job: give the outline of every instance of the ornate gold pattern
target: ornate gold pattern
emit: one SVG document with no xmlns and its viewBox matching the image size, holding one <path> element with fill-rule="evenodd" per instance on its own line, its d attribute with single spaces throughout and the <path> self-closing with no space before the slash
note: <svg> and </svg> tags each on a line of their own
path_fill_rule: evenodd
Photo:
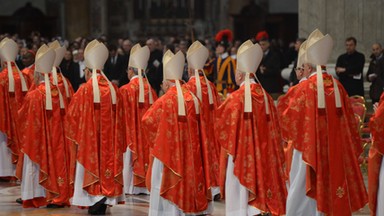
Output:
<svg viewBox="0 0 384 216">
<path fill-rule="evenodd" d="M 64 184 L 64 179 L 63 178 L 59 176 L 57 179 L 57 182 L 60 187 Z"/>
<path fill-rule="evenodd" d="M 112 174 L 112 173 L 110 169 L 106 169 L 105 173 L 105 177 L 110 178 Z"/>
<path fill-rule="evenodd" d="M 342 198 L 344 195 L 344 189 L 342 187 L 338 187 L 337 192 L 336 190 L 336 195 L 340 198 Z"/>
</svg>

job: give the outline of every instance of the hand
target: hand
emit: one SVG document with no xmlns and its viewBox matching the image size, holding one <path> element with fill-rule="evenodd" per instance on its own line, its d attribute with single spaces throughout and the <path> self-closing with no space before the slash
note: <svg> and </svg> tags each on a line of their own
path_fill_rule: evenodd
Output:
<svg viewBox="0 0 384 216">
<path fill-rule="evenodd" d="M 119 81 L 117 80 L 111 80 L 111 82 L 118 86 L 119 86 Z"/>
<path fill-rule="evenodd" d="M 264 74 L 266 71 L 266 67 L 262 65 L 261 67 L 260 65 L 260 70 L 261 74 Z"/>
<path fill-rule="evenodd" d="M 374 113 L 377 111 L 379 104 L 377 101 L 374 105 L 373 103 L 373 107 Z"/>
<path fill-rule="evenodd" d="M 344 73 L 346 70 L 346 68 L 340 67 L 336 67 L 336 73 Z"/>
<path fill-rule="evenodd" d="M 368 80 L 372 82 L 373 81 L 377 78 L 377 75 L 375 74 L 372 74 L 368 75 Z"/>
</svg>

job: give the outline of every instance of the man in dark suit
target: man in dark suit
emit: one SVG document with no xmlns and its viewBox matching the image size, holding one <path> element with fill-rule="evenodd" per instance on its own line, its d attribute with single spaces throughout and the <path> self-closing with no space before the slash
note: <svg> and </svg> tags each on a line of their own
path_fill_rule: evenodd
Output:
<svg viewBox="0 0 384 216">
<path fill-rule="evenodd" d="M 69 51 L 66 52 L 63 60 L 61 63 L 60 67 L 65 77 L 69 79 L 74 90 L 76 92 L 80 85 L 86 82 L 85 80 L 85 76 L 84 69 L 85 69 L 83 49 L 78 49 L 80 50 L 74 50 L 72 53 Z"/>
<path fill-rule="evenodd" d="M 120 82 L 123 78 L 123 76 L 128 76 L 125 72 L 127 68 L 128 62 L 124 60 L 125 58 L 117 53 L 117 47 L 114 45 L 110 45 L 108 46 L 109 52 L 109 57 L 104 67 L 104 72 L 107 77 L 110 81 L 118 86 L 122 86 Z"/>
<path fill-rule="evenodd" d="M 289 85 L 292 86 L 293 86 L 299 83 L 299 79 L 297 78 L 296 71 L 295 71 L 297 67 L 298 53 L 299 50 L 301 45 L 306 39 L 304 38 L 298 38 L 295 43 L 295 47 L 294 45 L 295 51 L 295 58 L 293 63 L 293 67 L 289 77 Z"/>
<path fill-rule="evenodd" d="M 359 95 L 364 97 L 363 76 L 363 71 L 365 60 L 365 56 L 361 53 L 356 51 L 356 46 L 357 42 L 354 37 L 348 37 L 345 42 L 346 52 L 338 57 L 336 65 L 336 73 L 338 76 L 341 83 L 347 92 L 349 96 Z"/>
<path fill-rule="evenodd" d="M 375 42 L 372 46 L 372 53 L 368 71 L 367 76 L 367 80 L 372 83 L 370 87 L 369 95 L 372 100 L 372 104 L 373 103 L 379 102 L 380 97 L 383 92 L 384 84 L 384 60 L 383 55 L 384 57 L 383 50 L 381 44 Z"/>
<path fill-rule="evenodd" d="M 274 51 L 275 50 L 270 49 L 270 43 L 268 37 L 263 37 L 259 39 L 259 43 L 263 51 L 264 55 L 256 74 L 262 85 L 265 90 L 270 94 L 278 94 L 282 93 L 282 80 L 280 72 L 280 63 L 281 65 L 279 54 Z"/>
<path fill-rule="evenodd" d="M 163 53 L 155 47 L 154 40 L 151 38 L 146 41 L 146 44 L 150 50 L 150 56 L 148 61 L 147 72 L 148 81 L 149 81 L 151 85 L 155 90 L 158 95 L 161 88 L 161 84 L 163 79 L 163 73 L 161 65 L 162 61 Z"/>
</svg>

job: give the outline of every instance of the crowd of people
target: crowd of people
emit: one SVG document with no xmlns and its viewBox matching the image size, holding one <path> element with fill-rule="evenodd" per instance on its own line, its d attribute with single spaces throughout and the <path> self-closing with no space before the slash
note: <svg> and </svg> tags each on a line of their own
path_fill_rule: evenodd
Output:
<svg viewBox="0 0 384 216">
<path fill-rule="evenodd" d="M 232 32 L 226 29 L 218 32 L 213 41 L 192 41 L 170 38 L 165 46 L 160 39 L 152 38 L 134 45 L 129 39 L 119 39 L 116 44 L 108 42 L 105 36 L 91 40 L 80 38 L 71 43 L 56 38 L 50 42 L 34 32 L 28 40 L 20 40 L 17 35 L 3 35 L 0 44 L 1 71 L 0 76 L 0 179 L 5 180 L 21 180 L 21 198 L 17 200 L 24 208 L 81 206 L 88 208 L 88 213 L 94 215 L 105 214 L 107 207 L 124 203 L 126 194 L 150 194 L 149 215 L 209 215 L 213 213 L 213 202 L 224 198 L 226 215 L 349 215 L 362 208 L 369 202 L 372 214 L 384 214 L 383 205 L 384 190 L 380 186 L 383 181 L 384 97 L 381 90 L 381 102 L 375 104 L 375 111 L 370 124 L 374 143 L 371 148 L 372 157 L 369 168 L 369 200 L 358 160 L 363 150 L 349 96 L 361 93 L 362 71 L 364 56 L 356 51 L 356 38 L 346 38 L 347 53 L 338 58 L 336 68 L 339 80 L 328 74 L 325 68 L 333 47 L 333 38 L 315 29 L 306 39 L 298 39 L 296 45 L 297 57 L 291 53 L 290 61 L 296 61 L 291 82 L 292 87 L 275 103 L 274 98 L 282 94 L 283 81 L 279 72 L 287 61 L 282 51 L 273 47 L 267 32 L 259 32 L 252 41 L 234 42 Z M 368 78 L 376 87 L 380 79 L 381 45 L 373 44 L 374 59 L 371 63 Z"/>
</svg>

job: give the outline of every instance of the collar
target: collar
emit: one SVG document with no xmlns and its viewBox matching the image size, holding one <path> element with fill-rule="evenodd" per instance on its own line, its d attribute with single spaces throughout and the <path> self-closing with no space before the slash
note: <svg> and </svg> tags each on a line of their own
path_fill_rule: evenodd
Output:
<svg viewBox="0 0 384 216">
<path fill-rule="evenodd" d="M 134 75 L 130 80 L 132 81 L 133 80 L 138 78 L 138 75 Z"/>
<path fill-rule="evenodd" d="M 311 73 L 308 77 L 309 78 L 305 78 L 308 79 L 313 76 L 316 75 L 317 72 L 315 71 Z M 324 70 L 322 70 L 322 73 L 324 74 L 328 73 Z"/>
<path fill-rule="evenodd" d="M 224 53 L 219 56 L 223 59 L 227 58 L 229 56 L 227 52 Z"/>
<path fill-rule="evenodd" d="M 269 49 L 264 52 L 264 56 L 268 55 L 268 54 L 270 51 L 270 49 Z"/>
<path fill-rule="evenodd" d="M 307 80 L 309 78 L 304 77 L 303 78 L 299 80 L 299 84 L 300 83 Z"/>
<path fill-rule="evenodd" d="M 231 55 L 232 60 L 233 59 L 237 59 L 237 55 L 235 54 L 233 55 Z"/>
<path fill-rule="evenodd" d="M 250 84 L 256 84 L 256 82 L 255 82 L 254 78 L 250 78 Z M 245 83 L 245 81 L 243 81 L 240 85 L 240 87 L 244 85 Z"/>
</svg>

